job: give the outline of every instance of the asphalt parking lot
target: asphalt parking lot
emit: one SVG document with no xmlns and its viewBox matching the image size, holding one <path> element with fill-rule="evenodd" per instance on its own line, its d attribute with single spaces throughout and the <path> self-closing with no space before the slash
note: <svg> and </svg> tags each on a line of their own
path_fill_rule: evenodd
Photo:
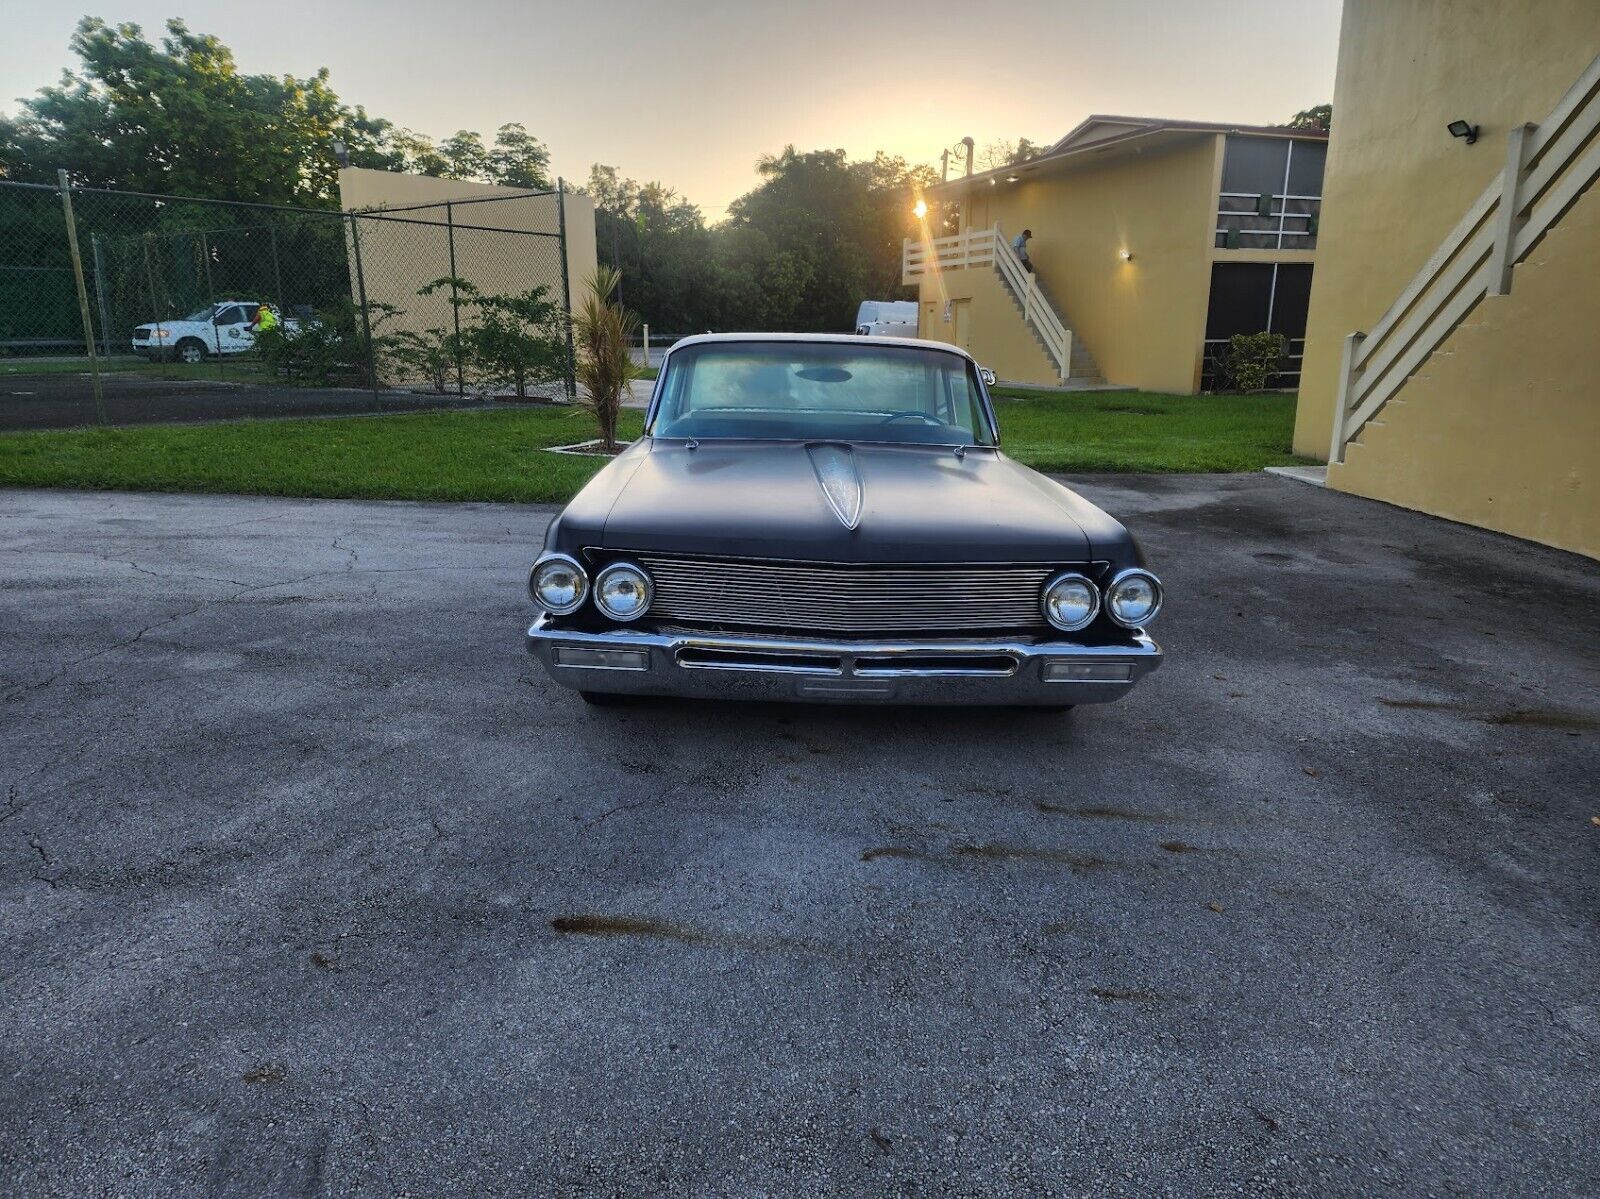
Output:
<svg viewBox="0 0 1600 1199">
<path fill-rule="evenodd" d="M 1266 476 L 1087 479 L 1083 491 L 1134 527 L 1170 592 L 1157 633 L 1170 661 L 1125 702 L 1069 713 L 666 704 L 596 711 L 551 685 L 521 650 L 525 571 L 550 509 L 27 492 L 0 495 L 0 1192 L 10 1195 L 1593 1195 L 1600 1172 L 1600 794 L 1600 566 L 1553 551 Z"/>
<path fill-rule="evenodd" d="M 279 386 L 221 378 L 166 378 L 134 372 L 109 372 L 102 377 L 102 394 L 109 424 L 120 425 L 405 412 L 469 406 L 482 402 L 475 398 L 389 390 Z M 91 382 L 88 374 L 17 374 L 0 373 L 0 431 L 77 427 L 98 423 Z"/>
</svg>

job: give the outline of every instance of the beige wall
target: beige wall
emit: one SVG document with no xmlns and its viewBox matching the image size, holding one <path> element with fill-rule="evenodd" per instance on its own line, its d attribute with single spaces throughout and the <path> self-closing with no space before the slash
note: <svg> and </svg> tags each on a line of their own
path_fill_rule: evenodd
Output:
<svg viewBox="0 0 1600 1199">
<path fill-rule="evenodd" d="M 966 205 L 965 219 L 971 227 L 989 227 L 999 220 L 1008 239 L 1027 227 L 1035 233 L 1029 248 L 1041 281 L 1108 381 L 1155 391 L 1189 393 L 1197 388 L 1209 290 L 1220 136 L 1201 135 L 1177 144 L 1109 159 L 1104 163 L 980 191 Z M 1034 342 L 988 268 L 950 272 L 943 281 L 948 293 L 974 296 L 969 350 L 1004 378 L 1030 382 L 1056 382 L 1050 361 Z M 939 280 L 922 284 L 923 317 L 942 308 Z M 947 328 L 938 322 L 922 335 L 948 340 Z M 1130 263 L 1119 256 L 1124 247 L 1135 255 Z M 971 282 L 959 277 L 981 274 L 985 279 Z M 984 298 L 991 290 L 999 306 Z"/>
<path fill-rule="evenodd" d="M 1510 295 L 1486 298 L 1376 419 L 1380 423 L 1347 448 L 1344 464 L 1330 469 L 1330 486 L 1600 558 L 1600 268 L 1600 193 L 1591 189 L 1515 271 Z"/>
<path fill-rule="evenodd" d="M 418 288 L 451 272 L 444 202 L 506 197 L 493 202 L 454 206 L 456 274 L 486 293 L 522 292 L 541 285 L 558 305 L 562 297 L 561 260 L 555 238 L 527 236 L 523 231 L 554 234 L 561 228 L 556 195 L 519 196 L 519 189 L 366 169 L 344 169 L 339 176 L 342 206 L 348 210 L 403 207 L 421 204 L 442 205 L 393 214 L 395 219 L 360 221 L 362 268 L 369 300 L 391 304 L 405 311 L 387 327 L 420 330 L 446 327 L 451 315 L 445 295 L 418 296 Z M 588 197 L 569 194 L 565 198 L 568 268 L 572 301 L 579 304 L 597 263 L 593 207 Z"/>
<path fill-rule="evenodd" d="M 1061 381 L 1055 364 L 1020 317 L 993 270 L 987 267 L 949 272 L 945 275 L 944 300 L 937 297 L 938 288 L 923 287 L 919 319 L 919 335 L 925 339 L 941 341 L 959 346 L 1005 381 L 1055 386 Z M 947 302 L 950 320 L 945 319 Z"/>
<path fill-rule="evenodd" d="M 1530 4 L 1509 4 L 1502 0 L 1346 0 L 1336 74 L 1334 113 L 1294 446 L 1299 454 L 1326 459 L 1330 446 L 1333 402 L 1343 338 L 1349 331 L 1370 329 L 1502 165 L 1509 126 L 1541 119 L 1600 50 L 1600 7 L 1595 0 L 1543 0 Z M 1444 126 L 1457 117 L 1481 125 L 1479 141 L 1471 146 L 1449 136 Z M 1559 464 L 1528 463 L 1528 471 L 1560 470 Z M 1576 341 L 1593 337 L 1593 330 L 1571 326 Z M 1558 309 L 1548 318 L 1564 325 L 1569 317 Z"/>
</svg>

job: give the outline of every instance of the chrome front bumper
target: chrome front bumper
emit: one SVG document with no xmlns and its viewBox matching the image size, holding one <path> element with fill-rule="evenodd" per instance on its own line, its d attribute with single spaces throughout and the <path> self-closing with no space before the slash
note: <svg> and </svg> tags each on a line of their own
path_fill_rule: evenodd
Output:
<svg viewBox="0 0 1600 1199">
<path fill-rule="evenodd" d="M 540 660 L 556 683 L 579 690 L 612 693 L 830 703 L 845 702 L 928 704 L 1066 705 L 1108 702 L 1125 696 L 1135 682 L 1161 665 L 1161 648 L 1142 633 L 1130 633 L 1126 645 L 1096 646 L 1035 638 L 836 641 L 621 629 L 597 633 L 552 628 L 552 618 L 543 612 L 527 632 L 527 651 Z"/>
</svg>

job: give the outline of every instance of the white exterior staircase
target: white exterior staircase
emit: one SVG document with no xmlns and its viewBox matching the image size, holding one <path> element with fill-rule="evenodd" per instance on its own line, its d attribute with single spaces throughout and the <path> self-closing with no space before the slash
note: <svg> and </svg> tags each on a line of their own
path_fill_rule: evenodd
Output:
<svg viewBox="0 0 1600 1199">
<path fill-rule="evenodd" d="M 1352 332 L 1346 337 L 1334 411 L 1329 463 L 1341 464 L 1347 447 L 1486 297 L 1510 294 L 1514 271 L 1600 175 L 1600 59 L 1596 57 L 1541 124 L 1518 126 L 1509 131 L 1506 164 L 1370 332 Z"/>
<path fill-rule="evenodd" d="M 990 267 L 1032 336 L 1054 366 L 1061 382 L 1095 386 L 1105 381 L 1092 355 L 1075 337 L 1035 275 L 1024 267 L 998 222 L 992 228 L 964 230 L 956 234 L 922 241 L 907 239 L 903 242 L 902 282 L 915 285 L 928 276 L 955 270 Z"/>
</svg>

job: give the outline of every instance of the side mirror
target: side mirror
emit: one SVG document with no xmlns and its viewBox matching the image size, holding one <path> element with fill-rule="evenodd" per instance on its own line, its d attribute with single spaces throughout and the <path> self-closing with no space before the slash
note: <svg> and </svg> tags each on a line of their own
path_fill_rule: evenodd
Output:
<svg viewBox="0 0 1600 1199">
<path fill-rule="evenodd" d="M 992 387 L 996 385 L 997 379 L 995 372 L 991 369 L 987 368 L 979 368 L 980 376 L 985 386 Z"/>
</svg>

